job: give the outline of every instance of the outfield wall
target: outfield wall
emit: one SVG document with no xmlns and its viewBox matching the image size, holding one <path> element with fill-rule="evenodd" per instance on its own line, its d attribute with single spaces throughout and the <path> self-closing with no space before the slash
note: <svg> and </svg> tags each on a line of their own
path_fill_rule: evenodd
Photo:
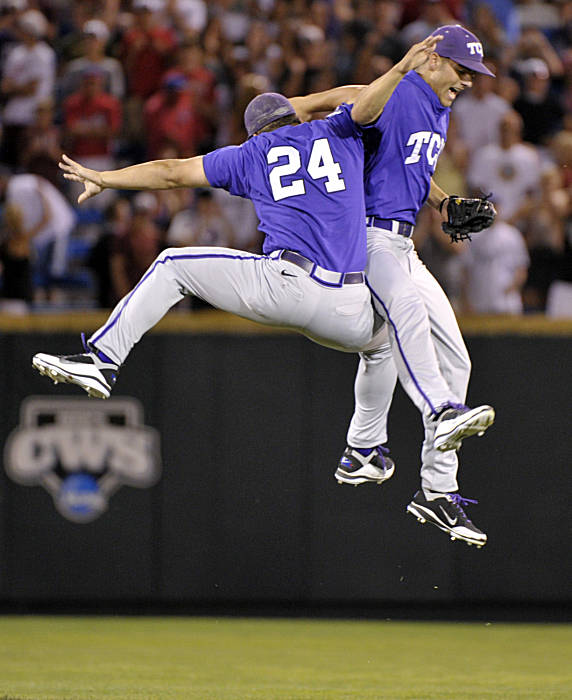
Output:
<svg viewBox="0 0 572 700">
<path fill-rule="evenodd" d="M 114 403 L 90 400 L 74 387 L 53 385 L 30 369 L 33 352 L 79 352 L 77 330 L 97 327 L 101 315 L 0 320 L 0 438 L 5 448 L 0 477 L 0 601 L 4 606 L 47 601 L 56 603 L 106 601 L 186 604 L 290 601 L 309 606 L 340 601 L 347 603 L 572 603 L 570 472 L 572 459 L 571 398 L 572 389 L 571 324 L 530 320 L 466 320 L 463 325 L 474 368 L 468 402 L 489 402 L 497 409 L 497 420 L 484 439 L 471 439 L 461 448 L 461 494 L 481 502 L 469 510 L 476 524 L 488 531 L 489 543 L 482 551 L 467 547 L 405 514 L 405 507 L 418 486 L 419 450 L 423 432 L 418 414 L 400 389 L 390 415 L 390 444 L 397 467 L 395 477 L 382 487 L 339 486 L 332 477 L 351 415 L 356 357 L 321 348 L 296 335 L 272 332 L 215 312 L 189 317 L 175 313 L 136 347 L 120 378 Z M 154 452 L 160 439 L 160 461 Z"/>
</svg>

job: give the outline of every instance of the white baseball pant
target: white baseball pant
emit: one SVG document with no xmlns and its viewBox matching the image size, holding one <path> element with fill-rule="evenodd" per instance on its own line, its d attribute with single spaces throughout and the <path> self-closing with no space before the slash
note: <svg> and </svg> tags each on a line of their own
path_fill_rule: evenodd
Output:
<svg viewBox="0 0 572 700">
<path fill-rule="evenodd" d="M 312 272 L 313 277 L 294 263 L 279 258 L 280 251 L 264 256 L 227 248 L 201 247 L 168 248 L 160 254 L 133 290 L 118 303 L 105 324 L 90 337 L 89 342 L 121 365 L 136 342 L 166 314 L 170 308 L 188 294 L 198 296 L 215 307 L 263 324 L 288 328 L 299 331 L 315 342 L 335 349 L 354 352 L 367 346 L 374 332 L 374 313 L 369 290 L 364 282 L 337 286 L 340 274 L 318 268 Z M 381 335 L 386 333 L 384 324 Z"/>
<path fill-rule="evenodd" d="M 446 403 L 464 403 L 470 375 L 471 363 L 453 310 L 442 288 L 418 257 L 411 239 L 385 229 L 368 226 L 368 260 L 366 273 L 375 308 L 387 322 L 391 351 L 385 345 L 362 352 L 355 387 L 355 409 L 347 436 L 348 444 L 357 447 L 370 447 L 387 441 L 387 417 L 397 376 L 411 399 L 422 413 L 425 433 L 421 456 L 421 481 L 423 489 L 442 492 L 457 491 L 458 460 L 456 451 L 440 452 L 433 447 L 434 423 L 430 418 Z"/>
</svg>

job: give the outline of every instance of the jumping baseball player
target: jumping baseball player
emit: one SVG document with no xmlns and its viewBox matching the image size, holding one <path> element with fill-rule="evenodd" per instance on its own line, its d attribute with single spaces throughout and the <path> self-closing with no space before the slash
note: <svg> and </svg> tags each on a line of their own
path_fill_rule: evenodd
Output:
<svg viewBox="0 0 572 700">
<path fill-rule="evenodd" d="M 439 284 L 418 258 L 411 238 L 417 214 L 425 201 L 440 210 L 447 206 L 448 221 L 445 228 L 454 224 L 456 197 L 450 197 L 431 180 L 438 158 L 445 144 L 450 110 L 457 95 L 471 86 L 474 73 L 492 74 L 483 63 L 483 48 L 477 37 L 459 25 L 446 25 L 432 34 L 443 36 L 426 63 L 404 77 L 385 106 L 380 109 L 376 96 L 375 82 L 360 93 L 352 111 L 353 118 L 360 124 L 373 124 L 366 137 L 367 160 L 365 185 L 368 232 L 368 263 L 366 272 L 375 307 L 388 322 L 394 358 L 401 383 L 423 415 L 426 435 L 422 451 L 421 486 L 406 509 L 422 522 L 429 522 L 469 544 L 485 545 L 487 537 L 469 519 L 462 508 L 469 500 L 459 497 L 457 479 L 458 460 L 456 451 L 463 438 L 476 433 L 481 434 L 494 422 L 494 411 L 489 405 L 470 410 L 464 405 L 471 368 L 470 360 L 451 306 Z M 352 470 L 356 464 L 368 459 L 362 449 L 378 445 L 374 425 L 384 425 L 385 416 L 373 417 L 369 402 L 379 362 L 375 352 L 362 354 L 356 382 L 356 407 L 348 435 L 348 447 L 339 465 L 339 471 Z M 494 210 L 489 202 L 482 205 L 490 214 L 484 225 L 490 225 L 494 219 Z M 363 381 L 368 385 L 364 392 L 360 385 Z M 444 422 L 450 427 L 445 431 L 441 430 Z"/>
<path fill-rule="evenodd" d="M 418 212 L 426 200 L 447 218 L 442 227 L 454 240 L 491 225 L 495 214 L 492 204 L 485 199 L 469 200 L 449 196 L 431 180 L 446 139 L 450 108 L 457 95 L 470 86 L 475 72 L 493 75 L 483 64 L 483 48 L 476 36 L 459 25 L 448 25 L 437 29 L 431 36 L 441 37 L 427 61 L 401 78 L 389 100 L 379 99 L 377 81 L 356 93 L 352 116 L 358 123 L 369 126 L 364 135 L 366 150 L 365 186 L 368 239 L 367 278 L 377 312 L 388 322 L 394 362 L 376 349 L 362 353 L 355 385 L 355 409 L 348 433 L 348 445 L 334 474 L 340 482 L 357 484 L 383 481 L 387 434 L 387 415 L 397 375 L 411 399 L 422 413 L 426 433 L 422 451 L 421 488 L 406 509 L 422 522 L 430 522 L 456 538 L 481 547 L 486 543 L 486 535 L 471 522 L 462 508 L 470 501 L 458 495 L 456 450 L 466 436 L 483 433 L 494 421 L 494 410 L 488 405 L 469 410 L 464 404 L 470 373 L 470 360 L 451 306 L 439 284 L 417 257 L 411 237 Z M 299 113 L 335 107 L 335 90 L 317 95 L 292 99 Z"/>
</svg>

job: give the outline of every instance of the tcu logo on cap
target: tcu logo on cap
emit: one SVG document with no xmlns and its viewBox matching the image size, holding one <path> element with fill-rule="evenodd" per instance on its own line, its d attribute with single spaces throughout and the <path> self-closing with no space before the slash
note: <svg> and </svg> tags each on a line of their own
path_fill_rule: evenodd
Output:
<svg viewBox="0 0 572 700">
<path fill-rule="evenodd" d="M 481 43 L 479 42 L 468 42 L 466 45 L 469 50 L 471 55 L 479 54 L 480 56 L 484 56 L 483 48 Z"/>
</svg>

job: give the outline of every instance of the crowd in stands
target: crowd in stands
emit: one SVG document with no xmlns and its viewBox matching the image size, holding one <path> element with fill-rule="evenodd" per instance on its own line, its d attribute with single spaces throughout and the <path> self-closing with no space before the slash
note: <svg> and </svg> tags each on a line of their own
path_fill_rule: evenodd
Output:
<svg viewBox="0 0 572 700">
<path fill-rule="evenodd" d="M 460 313 L 572 313 L 572 300 L 565 298 L 572 286 L 572 0 L 155 0 L 0 0 L 0 195 L 2 202 L 0 241 L 0 310 L 18 312 L 73 306 L 110 308 L 132 287 L 162 248 L 174 245 L 221 245 L 259 252 L 261 240 L 252 204 L 218 190 L 139 192 L 106 191 L 78 207 L 79 186 L 62 179 L 57 164 L 62 151 L 90 168 L 108 169 L 156 158 L 192 156 L 246 139 L 242 119 L 245 106 L 255 95 L 272 90 L 292 97 L 340 85 L 368 83 L 390 68 L 415 43 L 443 24 L 460 23 L 474 31 L 483 43 L 486 61 L 497 77 L 477 76 L 472 89 L 461 95 L 453 106 L 449 136 L 434 178 L 446 191 L 463 196 L 491 193 L 499 214 L 493 227 L 456 246 L 441 232 L 439 214 L 425 206 L 419 215 L 415 235 L 417 249 Z"/>
</svg>

